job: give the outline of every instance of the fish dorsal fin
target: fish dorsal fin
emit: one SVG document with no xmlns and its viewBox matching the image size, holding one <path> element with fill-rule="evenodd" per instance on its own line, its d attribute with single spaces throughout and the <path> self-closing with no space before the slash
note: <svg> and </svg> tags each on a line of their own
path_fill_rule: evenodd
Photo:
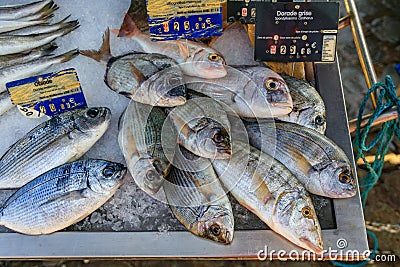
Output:
<svg viewBox="0 0 400 267">
<path fill-rule="evenodd" d="M 88 197 L 88 193 L 89 193 L 87 188 L 83 188 L 85 189 L 71 191 L 67 192 L 49 200 L 40 204 L 39 207 L 40 207 L 51 204 L 51 203 L 65 201 L 72 201 L 81 199 L 86 198 Z"/>
<path fill-rule="evenodd" d="M 176 42 L 179 48 L 179 52 L 180 54 L 183 58 L 182 62 L 185 62 L 186 60 L 190 55 L 188 47 L 184 45 L 181 41 L 178 41 Z"/>
<path fill-rule="evenodd" d="M 110 31 L 108 27 L 103 36 L 103 42 L 99 50 L 81 50 L 80 53 L 81 54 L 85 56 L 89 57 L 97 61 L 106 63 L 112 57 L 110 49 Z"/>
<path fill-rule="evenodd" d="M 112 32 L 113 33 L 117 35 L 119 37 L 125 37 L 130 38 L 135 37 L 141 34 L 142 34 L 140 30 L 137 26 L 133 20 L 129 15 L 130 14 L 125 13 L 123 23 L 120 29 L 121 30 L 115 29 L 113 29 Z"/>
</svg>

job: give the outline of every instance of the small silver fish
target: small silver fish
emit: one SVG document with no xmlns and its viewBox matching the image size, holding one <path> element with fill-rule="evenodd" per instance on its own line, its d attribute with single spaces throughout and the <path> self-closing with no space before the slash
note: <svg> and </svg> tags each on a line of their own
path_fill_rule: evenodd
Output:
<svg viewBox="0 0 400 267">
<path fill-rule="evenodd" d="M 285 116 L 279 117 L 277 119 L 298 124 L 309 128 L 315 130 L 321 134 L 325 134 L 326 126 L 326 113 L 324 101 L 314 87 L 307 82 L 303 80 L 290 76 L 282 74 L 283 79 L 285 80 L 289 88 L 293 101 L 293 110 L 289 114 Z"/>
<path fill-rule="evenodd" d="M 32 50 L 26 53 L 21 53 L 2 56 L 0 56 L 0 69 L 13 65 L 16 65 L 28 62 L 46 56 L 51 55 L 51 54 L 57 47 L 57 45 L 53 44 L 48 44 L 41 47 Z"/>
<path fill-rule="evenodd" d="M 39 125 L 33 129 L 9 148 L 9 150 L 0 158 L 0 188 L 19 188 L 41 174 L 55 167 L 70 161 L 78 159 L 95 144 L 106 131 L 110 123 L 111 113 L 108 108 L 89 108 L 69 111 L 53 117 L 49 120 Z"/>
<path fill-rule="evenodd" d="M 248 117 L 267 118 L 286 115 L 291 112 L 293 105 L 289 90 L 283 78 L 269 68 L 263 67 L 239 67 L 235 68 L 227 67 L 227 75 L 223 78 L 207 80 L 196 77 L 185 76 L 187 88 L 204 94 L 214 99 L 223 103 L 229 107 L 230 112 L 242 117 Z"/>
<path fill-rule="evenodd" d="M 123 153 L 128 169 L 136 183 L 142 190 L 152 195 L 156 194 L 162 186 L 164 179 L 169 172 L 170 164 L 163 151 L 161 140 L 161 134 L 164 121 L 166 116 L 162 109 L 158 107 L 154 107 L 137 102 L 131 101 L 124 114 L 120 126 L 118 139 L 120 148 Z"/>
<path fill-rule="evenodd" d="M 232 242 L 234 231 L 234 221 L 232 209 L 230 202 L 219 181 L 208 159 L 203 162 L 208 165 L 198 168 L 197 161 L 198 157 L 182 147 L 180 147 L 180 154 L 176 154 L 175 160 L 180 162 L 178 167 L 172 167 L 170 174 L 166 177 L 168 182 L 164 182 L 164 190 L 168 203 L 177 219 L 192 233 L 198 236 L 218 242 L 229 244 Z"/>
<path fill-rule="evenodd" d="M 230 130 L 230 125 L 226 113 L 221 105 L 213 99 L 206 97 L 197 97 L 187 101 L 187 103 L 169 110 L 168 119 L 175 127 L 176 131 L 164 132 L 162 136 L 170 135 L 167 143 L 175 144 L 176 141 L 191 152 L 199 156 L 207 158 L 229 158 L 231 154 L 230 138 L 229 134 Z M 170 139 L 176 137 L 175 141 Z"/>
<path fill-rule="evenodd" d="M 42 0 L 44 1 L 39 1 L 27 4 L 21 5 L 5 6 L 1 6 L 0 9 L 0 20 L 32 20 L 31 16 L 37 13 L 41 12 L 54 6 L 54 4 L 53 0 Z"/>
<path fill-rule="evenodd" d="M 25 185 L 13 194 L 4 204 L 0 211 L 0 225 L 4 225 L 8 228 L 20 233 L 31 235 L 49 234 L 63 229 L 83 219 L 100 207 L 111 198 L 121 184 L 127 169 L 122 164 L 110 162 L 102 160 L 87 160 L 70 163 L 53 169 L 41 175 Z"/>
<path fill-rule="evenodd" d="M 0 35 L 0 55 L 5 55 L 18 53 L 32 49 L 49 43 L 53 41 L 57 38 L 66 35 L 80 26 L 74 22 L 74 24 L 65 26 L 65 27 L 53 32 L 34 35 L 25 36 L 15 35 Z"/>
<path fill-rule="evenodd" d="M 248 133 L 250 144 L 272 156 L 285 165 L 311 193 L 332 198 L 346 198 L 354 196 L 357 191 L 357 183 L 349 160 L 345 153 L 333 141 L 321 134 L 313 130 L 296 124 L 284 122 L 278 122 L 273 123 L 244 121 L 246 129 Z"/>
<path fill-rule="evenodd" d="M 23 63 L 16 65 L 8 66 L 0 69 L 0 92 L 6 91 L 6 84 L 12 81 L 24 78 L 37 74 L 43 71 L 56 64 L 60 64 L 69 61 L 79 55 L 78 50 L 73 50 L 57 56 L 51 57 L 45 57 L 39 58 L 29 62 Z"/>
<path fill-rule="evenodd" d="M 303 248 L 313 251 L 314 253 L 321 254 L 323 251 L 321 230 L 312 201 L 306 190 L 286 167 L 266 154 L 240 141 L 233 140 L 232 155 L 231 159 L 227 160 L 214 160 L 212 163 L 217 174 L 224 185 L 240 203 L 254 213 L 273 230 L 295 244 Z"/>
<path fill-rule="evenodd" d="M 112 32 L 124 37 L 133 38 L 141 47 L 146 53 L 159 53 L 170 57 L 180 64 L 180 66 L 185 75 L 200 77 L 207 79 L 211 79 L 224 77 L 226 75 L 225 62 L 220 53 L 204 44 L 198 42 L 177 40 L 171 41 L 159 41 L 155 42 L 151 41 L 148 35 L 142 33 L 128 14 L 126 14 L 124 19 L 125 29 L 121 30 L 112 30 Z"/>
<path fill-rule="evenodd" d="M 44 20 L 40 21 L 23 21 L 11 20 L 13 21 L 0 20 L 0 33 L 10 32 L 11 31 L 27 27 L 36 25 L 41 24 L 45 22 Z"/>
<path fill-rule="evenodd" d="M 40 24 L 36 26 L 32 26 L 16 30 L 11 31 L 6 34 L 11 35 L 22 35 L 27 36 L 37 34 L 41 34 L 53 32 L 64 28 L 79 24 L 77 20 L 67 21 L 67 19 L 71 16 L 67 16 L 67 17 L 60 21 L 56 23 L 52 24 L 46 23 Z"/>
<path fill-rule="evenodd" d="M 108 28 L 103 37 L 103 43 L 101 47 L 98 51 L 90 50 L 81 50 L 80 53 L 97 61 L 104 63 L 107 67 L 104 80 L 109 88 L 138 102 L 155 106 L 165 106 L 170 107 L 184 104 L 186 101 L 186 91 L 183 78 L 183 74 L 175 61 L 169 57 L 158 54 L 149 54 L 137 52 L 133 52 L 117 57 L 112 57 L 110 50 L 110 39 Z"/>
</svg>

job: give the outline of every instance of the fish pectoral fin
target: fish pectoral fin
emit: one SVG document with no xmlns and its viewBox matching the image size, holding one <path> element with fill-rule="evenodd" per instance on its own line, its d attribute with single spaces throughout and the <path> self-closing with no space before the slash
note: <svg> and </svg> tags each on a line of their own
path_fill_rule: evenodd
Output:
<svg viewBox="0 0 400 267">
<path fill-rule="evenodd" d="M 190 55 L 189 52 L 188 48 L 186 47 L 185 46 L 181 41 L 177 41 L 179 42 L 176 42 L 179 48 L 179 52 L 180 54 L 183 58 L 183 60 L 181 61 L 185 62 Z"/>
<path fill-rule="evenodd" d="M 136 81 L 140 84 L 142 84 L 146 79 L 146 78 L 142 72 L 137 68 L 136 67 L 132 62 L 127 63 L 129 64 L 131 69 L 130 71 L 134 77 Z"/>
<path fill-rule="evenodd" d="M 86 188 L 85 189 L 79 190 L 70 191 L 51 199 L 47 200 L 47 201 L 40 204 L 39 207 L 45 206 L 55 202 L 70 201 L 77 200 L 88 197 L 88 192 Z"/>
<path fill-rule="evenodd" d="M 314 168 L 313 167 L 306 158 L 297 151 L 296 150 L 295 148 L 289 147 L 290 152 L 289 150 L 290 158 L 294 161 L 295 161 L 296 166 L 304 173 L 306 174 L 309 173 L 310 169 Z"/>
</svg>

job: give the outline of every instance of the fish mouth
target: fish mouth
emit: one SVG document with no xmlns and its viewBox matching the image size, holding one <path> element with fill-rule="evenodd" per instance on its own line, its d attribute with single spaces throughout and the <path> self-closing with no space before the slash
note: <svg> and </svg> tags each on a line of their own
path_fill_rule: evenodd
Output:
<svg viewBox="0 0 400 267">
<path fill-rule="evenodd" d="M 217 153 L 214 156 L 215 159 L 228 159 L 230 158 L 232 154 L 232 150 L 230 149 L 217 149 Z"/>
<path fill-rule="evenodd" d="M 208 69 L 204 75 L 198 75 L 199 77 L 207 79 L 213 79 L 222 78 L 226 76 L 227 75 L 227 71 L 224 65 L 221 65 L 221 67 L 213 67 Z"/>
<path fill-rule="evenodd" d="M 167 92 L 167 96 L 172 96 L 185 97 L 186 95 L 186 87 L 184 85 L 180 85 L 176 87 L 175 87 Z"/>
<path fill-rule="evenodd" d="M 322 245 L 320 241 L 318 245 L 315 244 L 307 238 L 300 238 L 301 243 L 302 241 L 303 247 L 304 247 L 313 252 L 319 255 L 323 254 L 324 251 Z"/>
<path fill-rule="evenodd" d="M 224 239 L 224 244 L 228 245 L 232 243 L 233 239 L 233 233 L 229 232 L 231 231 L 226 231 L 226 233 Z"/>
</svg>

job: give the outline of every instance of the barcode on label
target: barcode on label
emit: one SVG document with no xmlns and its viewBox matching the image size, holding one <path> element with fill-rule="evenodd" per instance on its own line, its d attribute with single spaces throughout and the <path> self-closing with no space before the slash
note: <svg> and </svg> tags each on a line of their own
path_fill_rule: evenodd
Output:
<svg viewBox="0 0 400 267">
<path fill-rule="evenodd" d="M 335 60 L 336 44 L 336 35 L 325 35 L 323 36 L 322 55 L 322 62 L 331 62 Z"/>
</svg>

